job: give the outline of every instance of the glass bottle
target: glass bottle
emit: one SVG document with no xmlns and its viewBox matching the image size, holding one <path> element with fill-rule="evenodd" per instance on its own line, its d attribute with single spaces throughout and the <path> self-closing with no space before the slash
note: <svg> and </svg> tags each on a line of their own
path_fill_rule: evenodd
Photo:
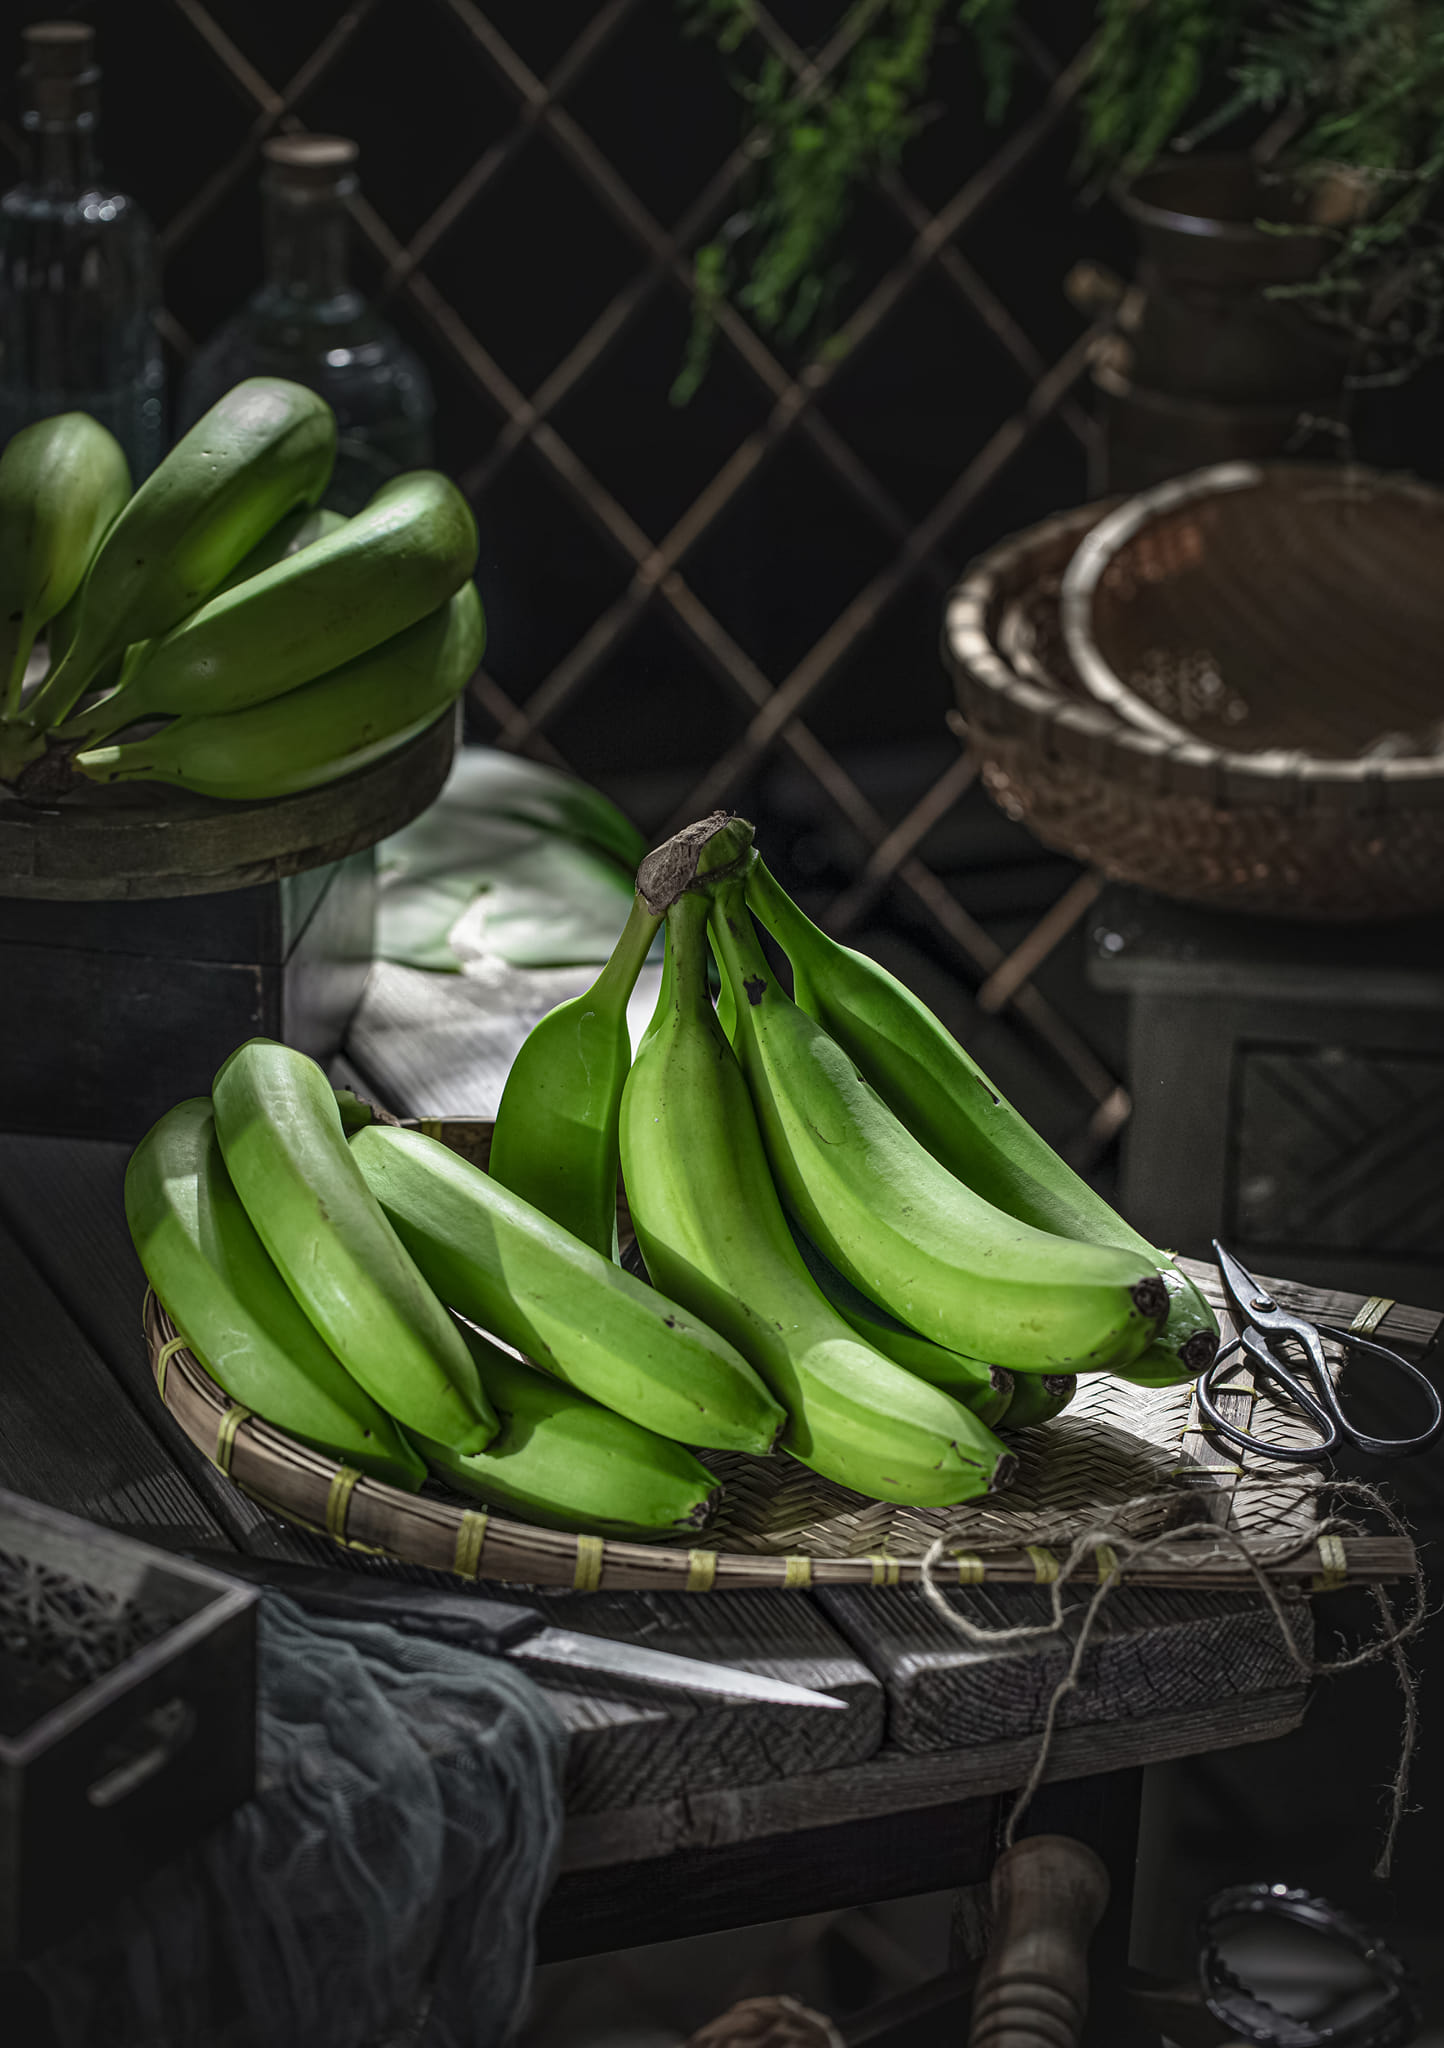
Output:
<svg viewBox="0 0 1444 2048">
<path fill-rule="evenodd" d="M 388 476 L 432 462 L 433 398 L 427 374 L 415 354 L 351 284 L 348 277 L 349 199 L 356 191 L 357 144 L 339 137 L 308 135 L 276 138 L 263 145 L 265 276 L 262 285 L 197 354 L 183 383 L 180 425 L 182 432 L 240 378 L 260 374 L 285 376 L 320 392 L 334 409 L 339 427 L 334 478 L 322 503 L 346 514 L 359 510 Z"/>
<path fill-rule="evenodd" d="M 82 410 L 100 420 L 121 441 L 137 483 L 156 465 L 164 447 L 164 364 L 156 326 L 159 268 L 154 228 L 135 200 L 109 186 L 99 168 L 96 137 L 100 74 L 94 62 L 94 30 L 79 22 L 52 20 L 22 30 L 21 118 L 28 159 L 25 177 L 0 199 L 0 444 L 26 424 L 62 411 Z"/>
</svg>

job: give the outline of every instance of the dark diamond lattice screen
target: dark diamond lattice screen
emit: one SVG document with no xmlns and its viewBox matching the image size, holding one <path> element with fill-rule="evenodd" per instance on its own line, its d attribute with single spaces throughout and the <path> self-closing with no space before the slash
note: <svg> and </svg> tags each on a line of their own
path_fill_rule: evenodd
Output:
<svg viewBox="0 0 1444 2048">
<path fill-rule="evenodd" d="M 340 130 L 361 141 L 365 192 L 355 208 L 362 279 L 425 352 L 439 388 L 439 454 L 478 510 L 492 644 L 472 692 L 476 735 L 567 765 L 616 792 L 654 834 L 720 802 L 750 809 L 790 839 L 783 870 L 833 931 L 886 945 L 889 927 L 972 992 L 962 1006 L 1025 1105 L 1084 1163 L 1098 1157 L 1129 1109 L 1075 973 L 1045 987 L 1096 895 L 1096 879 L 1031 847 L 984 804 L 969 757 L 944 724 L 950 695 L 935 649 L 943 592 L 977 548 L 1083 493 L 1093 428 L 1079 393 L 1092 338 L 1063 300 L 1060 281 L 1074 255 L 1107 239 L 1107 223 L 1080 220 L 1067 179 L 1088 9 L 1080 0 L 1034 8 L 1021 42 L 1014 112 L 1001 128 L 985 123 L 976 61 L 961 34 L 945 32 L 933 78 L 937 116 L 856 212 L 833 336 L 811 357 L 778 345 L 724 308 L 710 378 L 685 411 L 667 402 L 690 320 L 691 252 L 742 204 L 752 149 L 716 52 L 680 34 L 673 0 L 354 0 L 290 0 L 97 0 L 74 11 L 97 24 L 107 82 L 107 162 L 162 223 L 169 341 L 178 361 L 253 283 L 259 261 L 254 175 L 259 144 L 275 130 Z M 882 3 L 756 5 L 756 35 L 818 99 Z"/>
</svg>

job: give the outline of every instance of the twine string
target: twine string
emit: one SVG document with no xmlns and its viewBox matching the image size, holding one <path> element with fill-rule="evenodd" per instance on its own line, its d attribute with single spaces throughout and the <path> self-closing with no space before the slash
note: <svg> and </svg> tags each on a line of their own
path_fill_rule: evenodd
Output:
<svg viewBox="0 0 1444 2048">
<path fill-rule="evenodd" d="M 1298 1535 L 1265 1546 L 1234 1527 L 1202 1521 L 1135 1538 L 1109 1519 L 1078 1533 L 1047 1589 L 1051 1614 L 1046 1622 L 997 1627 L 978 1622 L 955 1607 L 933 1574 L 949 1553 L 947 1536 L 938 1537 L 921 1561 L 921 1586 L 926 1598 L 946 1623 L 972 1643 L 999 1646 L 1055 1635 L 1064 1627 L 1064 1589 L 1090 1556 L 1098 1557 L 1098 1584 L 1087 1601 L 1066 1671 L 1048 1701 L 1037 1754 L 1012 1807 L 1005 1831 L 1005 1846 L 1011 1847 L 1020 1823 L 1045 1776 L 1063 1701 L 1079 1687 L 1083 1660 L 1101 1610 L 1132 1561 L 1164 1547 L 1223 1543 L 1246 1564 L 1269 1610 L 1289 1658 L 1307 1679 L 1349 1671 L 1388 1657 L 1394 1662 L 1403 1702 L 1400 1750 L 1390 1785 L 1387 1818 L 1375 1875 L 1387 1878 L 1406 1805 L 1409 1776 L 1418 1734 L 1417 1680 L 1405 1648 L 1427 1619 L 1428 1597 L 1422 1566 L 1415 1552 L 1412 1602 L 1402 1621 L 1382 1585 L 1370 1588 L 1380 1617 L 1380 1630 L 1349 1655 L 1322 1661 L 1300 1646 L 1270 1571 L 1318 1544 L 1322 1537 L 1361 1533 L 1358 1517 L 1333 1509 Z M 1393 1533 L 1413 1543 L 1407 1527 L 1380 1490 L 1361 1481 L 1338 1479 L 1289 1481 L 1274 1475 L 1244 1473 L 1234 1486 L 1234 1499 L 1255 1490 L 1276 1503 L 1281 1493 L 1316 1499 L 1320 1492 L 1380 1515 Z M 1127 1502 L 1114 1512 L 1120 1518 L 1140 1502 Z"/>
</svg>

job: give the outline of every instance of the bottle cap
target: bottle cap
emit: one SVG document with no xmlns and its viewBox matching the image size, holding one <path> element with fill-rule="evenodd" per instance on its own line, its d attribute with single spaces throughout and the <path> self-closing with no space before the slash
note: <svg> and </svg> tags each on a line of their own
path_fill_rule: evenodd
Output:
<svg viewBox="0 0 1444 2048">
<path fill-rule="evenodd" d="M 55 20 L 28 24 L 21 30 L 25 58 L 20 74 L 26 106 L 44 122 L 68 120 L 95 112 L 99 75 L 94 56 L 94 29 L 88 24 L 71 20 Z"/>
<path fill-rule="evenodd" d="M 271 138 L 262 145 L 264 188 L 297 198 L 345 196 L 356 188 L 355 166 L 359 155 L 358 145 L 350 139 L 327 135 L 297 134 Z"/>
</svg>

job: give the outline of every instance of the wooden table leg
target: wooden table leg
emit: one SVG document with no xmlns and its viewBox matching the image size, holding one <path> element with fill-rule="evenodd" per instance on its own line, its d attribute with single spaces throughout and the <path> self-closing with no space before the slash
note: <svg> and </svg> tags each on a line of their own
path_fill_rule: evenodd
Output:
<svg viewBox="0 0 1444 2048">
<path fill-rule="evenodd" d="M 1110 1889 L 1109 1901 L 1090 1944 L 1090 1998 L 1082 2048 L 1157 2048 L 1157 2041 L 1129 2015 L 1126 1993 L 1143 1770 L 1136 1767 L 1096 1776 L 1048 1784 L 1039 1789 L 1020 1825 L 1017 1835 L 1054 1834 L 1071 1836 L 1094 1850 L 1107 1869 Z"/>
</svg>

